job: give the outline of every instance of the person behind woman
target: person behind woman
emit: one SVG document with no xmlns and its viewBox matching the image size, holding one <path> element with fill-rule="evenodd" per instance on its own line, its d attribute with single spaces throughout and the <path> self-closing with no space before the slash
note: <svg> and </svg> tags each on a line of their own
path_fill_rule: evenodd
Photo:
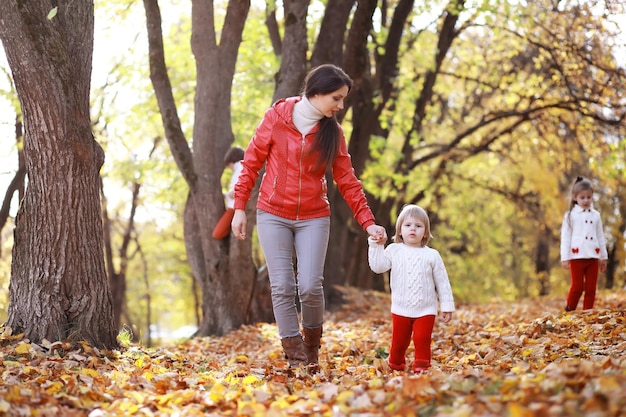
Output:
<svg viewBox="0 0 626 417">
<path fill-rule="evenodd" d="M 323 272 L 330 231 L 330 209 L 327 193 L 326 171 L 330 171 L 337 186 L 363 230 L 378 241 L 386 239 L 385 228 L 376 224 L 360 182 L 355 175 L 343 132 L 335 114 L 344 108 L 344 101 L 352 86 L 352 80 L 342 69 L 329 64 L 316 67 L 307 74 L 302 95 L 278 100 L 266 112 L 245 152 L 242 171 L 235 187 L 235 212 L 232 224 L 233 235 L 245 240 L 247 221 L 245 209 L 260 170 L 265 163 L 266 168 L 260 187 L 257 205 L 257 233 L 268 268 L 273 309 L 282 346 L 290 367 L 309 365 L 316 370 L 318 366 L 318 359 L 324 312 Z M 296 290 L 299 295 L 301 307 L 302 334 L 295 301 Z M 297 282 L 291 255 L 294 248 L 297 260 Z"/>
<path fill-rule="evenodd" d="M 244 149 L 238 146 L 234 146 L 228 150 L 224 157 L 224 163 L 226 167 L 233 170 L 228 191 L 225 195 L 226 205 L 226 209 L 225 211 L 214 228 L 212 235 L 214 239 L 222 239 L 228 236 L 231 228 L 231 224 L 234 213 L 234 186 L 237 181 L 242 168 L 242 162 L 244 155 Z"/>
<path fill-rule="evenodd" d="M 412 368 L 415 373 L 422 373 L 431 366 L 431 346 L 432 334 L 439 301 L 443 322 L 449 322 L 455 309 L 452 291 L 445 266 L 438 251 L 427 246 L 431 236 L 429 219 L 425 210 L 417 205 L 406 205 L 401 211 L 396 222 L 396 228 L 392 243 L 385 248 L 383 243 L 368 238 L 368 259 L 370 267 L 374 273 L 383 273 L 390 270 L 392 329 L 392 337 L 388 364 L 392 370 L 404 370 L 406 365 L 406 352 L 412 336 L 415 350 Z"/>
<path fill-rule="evenodd" d="M 602 272 L 606 270 L 608 257 L 606 245 L 600 213 L 594 209 L 592 204 L 593 196 L 593 188 L 590 180 L 578 176 L 571 190 L 571 201 L 569 210 L 565 213 L 562 224 L 560 248 L 562 267 L 570 270 L 571 284 L 567 297 L 565 311 L 571 311 L 576 309 L 581 296 L 584 291 L 583 309 L 590 309 L 594 306 L 598 275 L 598 269 Z"/>
</svg>

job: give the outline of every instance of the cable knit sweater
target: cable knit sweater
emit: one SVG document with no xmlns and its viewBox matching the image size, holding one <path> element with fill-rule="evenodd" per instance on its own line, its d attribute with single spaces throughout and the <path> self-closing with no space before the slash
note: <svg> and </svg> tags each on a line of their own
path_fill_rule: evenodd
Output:
<svg viewBox="0 0 626 417">
<path fill-rule="evenodd" d="M 437 314 L 438 300 L 441 312 L 451 312 L 455 310 L 453 296 L 447 273 L 442 259 L 438 251 L 429 247 L 412 247 L 402 243 L 392 243 L 385 248 L 368 237 L 368 258 L 370 267 L 374 273 L 383 273 L 390 270 L 391 302 L 391 313 L 398 315 L 413 318 Z"/>
</svg>

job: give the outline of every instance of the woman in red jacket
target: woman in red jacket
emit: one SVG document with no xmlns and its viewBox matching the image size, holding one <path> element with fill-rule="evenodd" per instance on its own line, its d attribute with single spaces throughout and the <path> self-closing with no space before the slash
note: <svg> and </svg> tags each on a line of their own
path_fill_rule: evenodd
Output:
<svg viewBox="0 0 626 417">
<path fill-rule="evenodd" d="M 273 308 L 281 342 L 290 367 L 305 365 L 317 369 L 324 310 L 323 272 L 330 231 L 330 208 L 327 196 L 326 172 L 330 171 L 337 186 L 362 228 L 377 241 L 385 243 L 387 236 L 384 228 L 376 224 L 360 182 L 355 175 L 347 149 L 344 134 L 334 114 L 344 109 L 344 100 L 352 86 L 352 80 L 344 71 L 333 65 L 323 65 L 313 69 L 306 77 L 303 95 L 279 100 L 267 110 L 245 152 L 242 170 L 235 188 L 235 212 L 231 227 L 236 238 L 245 239 L 247 222 L 245 209 L 260 170 L 265 166 L 257 203 L 257 232 L 269 271 Z M 296 290 L 299 295 L 301 306 L 302 333 L 295 303 Z M 297 256 L 297 283 L 292 260 L 293 248 Z"/>
</svg>

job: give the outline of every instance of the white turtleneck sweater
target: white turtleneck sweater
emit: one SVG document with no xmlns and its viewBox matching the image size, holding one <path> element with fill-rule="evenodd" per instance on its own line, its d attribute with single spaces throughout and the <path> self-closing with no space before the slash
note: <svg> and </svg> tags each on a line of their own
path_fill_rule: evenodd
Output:
<svg viewBox="0 0 626 417">
<path fill-rule="evenodd" d="M 443 261 L 438 251 L 427 246 L 419 247 L 414 247 L 401 243 L 392 243 L 385 248 L 383 244 L 379 244 L 368 237 L 368 258 L 370 267 L 374 273 L 383 273 L 390 270 L 391 304 L 391 313 L 405 317 L 416 318 L 428 315 L 436 315 L 438 308 L 443 312 L 453 312 L 455 308 L 451 287 Z"/>
<path fill-rule="evenodd" d="M 295 125 L 302 135 L 306 135 L 321 119 L 325 117 L 324 114 L 313 105 L 306 96 L 303 96 L 301 100 L 295 104 L 292 116 Z"/>
</svg>

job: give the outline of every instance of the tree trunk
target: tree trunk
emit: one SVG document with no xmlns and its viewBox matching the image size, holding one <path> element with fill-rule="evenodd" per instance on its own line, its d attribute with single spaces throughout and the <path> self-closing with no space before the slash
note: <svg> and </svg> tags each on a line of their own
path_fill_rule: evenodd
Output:
<svg viewBox="0 0 626 417">
<path fill-rule="evenodd" d="M 285 24 L 281 64 L 272 101 L 282 98 L 298 94 L 307 71 L 307 65 L 306 56 L 308 47 L 307 40 L 307 31 L 306 22 L 309 0 L 291 0 L 284 3 Z"/>
<path fill-rule="evenodd" d="M 8 325 L 16 333 L 23 332 L 28 339 L 38 343 L 44 340 L 84 340 L 97 347 L 112 348 L 117 346 L 110 292 L 108 288 L 104 262 L 99 179 L 99 171 L 104 161 L 104 153 L 93 137 L 89 113 L 89 96 L 93 47 L 93 1 L 79 0 L 50 9 L 46 2 L 20 2 L 8 0 L 3 3 L 0 34 L 13 75 L 24 116 L 24 154 L 28 179 L 28 186 L 17 216 L 10 287 Z"/>
<path fill-rule="evenodd" d="M 180 124 L 165 61 L 161 25 L 160 9 L 156 0 L 144 0 L 147 22 L 150 56 L 150 72 L 161 114 L 167 140 L 176 163 L 189 187 L 184 216 L 184 235 L 187 252 L 194 276 L 202 287 L 202 318 L 197 335 L 222 335 L 243 324 L 256 319 L 251 313 L 260 298 L 253 297 L 256 286 L 256 267 L 253 262 L 251 240 L 241 242 L 229 237 L 219 241 L 212 238 L 212 229 L 225 209 L 220 180 L 224 168 L 223 156 L 233 142 L 231 123 L 231 88 L 239 46 L 250 4 L 249 0 L 232 0 L 228 3 L 226 17 L 218 44 L 215 25 L 213 3 L 209 0 L 193 0 L 192 5 L 192 34 L 191 43 L 197 70 L 193 135 L 193 151 L 189 146 Z M 254 225 L 254 213 L 251 200 L 248 216 L 249 237 Z"/>
<path fill-rule="evenodd" d="M 18 201 L 22 200 L 25 190 L 25 185 L 26 169 L 22 147 L 23 137 L 23 126 L 21 120 L 21 115 L 16 115 L 16 144 L 18 160 L 18 170 L 15 174 L 8 187 L 0 208 L 0 232 L 5 227 L 10 215 L 11 203 L 16 192 L 18 195 Z M 1 237 L 0 235 L 0 257 L 1 255 Z"/>
<path fill-rule="evenodd" d="M 356 175 L 360 176 L 370 155 L 369 142 L 372 136 L 381 132 L 379 117 L 385 103 L 379 103 L 375 99 L 381 80 L 372 76 L 372 70 L 369 64 L 368 44 L 372 28 L 372 17 L 377 5 L 376 1 L 359 1 L 349 32 L 343 59 L 345 71 L 354 79 L 355 84 L 347 100 L 352 110 L 352 132 L 349 142 L 349 150 Z M 383 283 L 369 269 L 367 262 L 367 247 L 366 236 L 353 219 L 352 213 L 334 185 L 328 193 L 333 213 L 328 259 L 325 272 L 325 280 L 328 287 L 327 300 L 331 305 L 339 302 L 341 294 L 333 290 L 335 286 L 349 284 L 367 288 L 378 287 Z M 378 58 L 392 63 L 385 66 L 397 67 L 398 57 L 396 52 L 402 36 L 398 36 L 389 39 L 386 48 L 388 55 Z M 399 9 L 390 29 L 390 33 L 401 32 L 409 12 Z M 325 49 L 321 42 L 324 38 L 320 37 L 315 51 Z M 371 207 L 376 215 L 372 199 L 368 197 Z M 328 7 L 338 6 L 329 1 Z M 378 78 L 384 74 L 376 73 Z M 407 1 L 412 5 L 412 0 Z"/>
<path fill-rule="evenodd" d="M 551 231 L 545 226 L 539 233 L 536 244 L 535 251 L 535 273 L 538 280 L 539 288 L 539 296 L 545 296 L 550 294 L 550 261 L 549 250 L 552 243 L 551 238 Z M 528 295 L 528 286 L 524 286 L 524 288 L 518 288 L 523 297 Z"/>
</svg>

